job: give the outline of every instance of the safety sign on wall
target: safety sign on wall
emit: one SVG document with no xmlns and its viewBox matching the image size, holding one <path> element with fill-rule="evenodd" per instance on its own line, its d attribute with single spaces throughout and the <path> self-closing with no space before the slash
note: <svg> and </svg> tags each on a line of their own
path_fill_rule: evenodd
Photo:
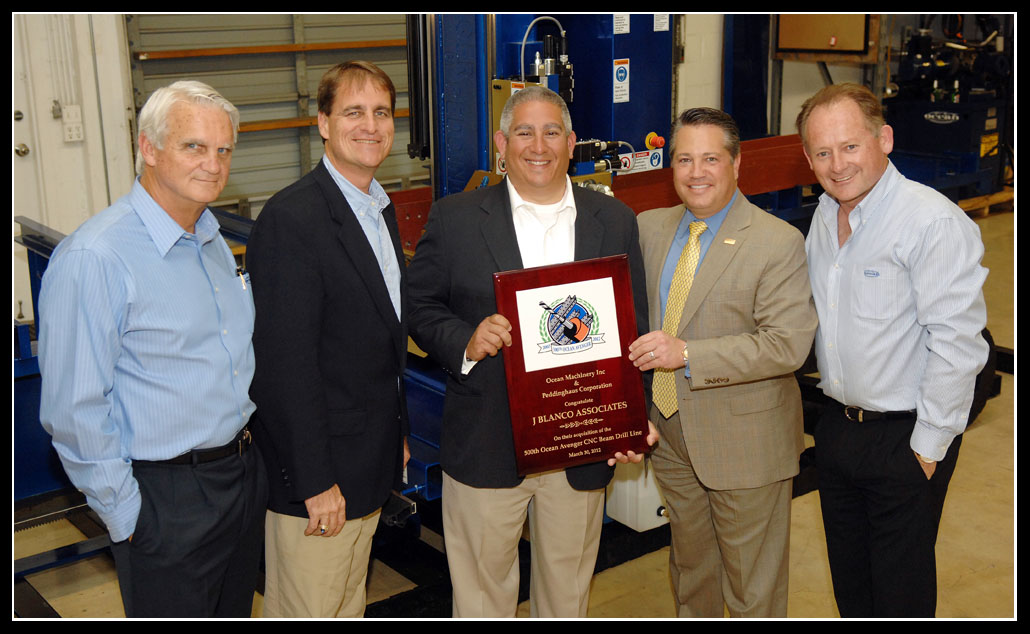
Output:
<svg viewBox="0 0 1030 634">
<path fill-rule="evenodd" d="M 663 151 L 659 149 L 649 151 L 645 150 L 632 153 L 619 154 L 622 169 L 629 171 L 621 172 L 622 174 L 639 172 L 654 169 L 661 169 L 663 166 Z"/>
<path fill-rule="evenodd" d="M 613 34 L 626 34 L 630 33 L 630 14 L 613 14 Z"/>
<path fill-rule="evenodd" d="M 625 103 L 630 101 L 630 60 L 627 58 L 613 60 L 613 103 Z"/>
</svg>

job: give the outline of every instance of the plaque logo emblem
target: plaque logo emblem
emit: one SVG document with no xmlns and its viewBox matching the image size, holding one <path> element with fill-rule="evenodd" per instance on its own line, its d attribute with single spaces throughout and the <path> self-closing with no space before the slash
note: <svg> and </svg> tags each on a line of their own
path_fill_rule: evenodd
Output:
<svg viewBox="0 0 1030 634">
<path fill-rule="evenodd" d="M 957 113 L 944 111 L 932 111 L 924 114 L 924 119 L 932 123 L 939 124 L 949 124 L 957 122 L 960 118 Z"/>
<path fill-rule="evenodd" d="M 538 303 L 544 311 L 539 322 L 540 340 L 538 353 L 570 354 L 588 350 L 596 343 L 604 343 L 603 334 L 598 332 L 599 322 L 596 311 L 588 302 L 578 299 L 576 295 L 569 295 L 563 300 L 557 300 L 549 304 L 542 301 Z"/>
</svg>

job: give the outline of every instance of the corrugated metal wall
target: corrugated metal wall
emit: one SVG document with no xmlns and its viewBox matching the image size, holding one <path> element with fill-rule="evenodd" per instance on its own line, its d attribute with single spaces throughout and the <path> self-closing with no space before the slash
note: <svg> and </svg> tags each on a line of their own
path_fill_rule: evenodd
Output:
<svg viewBox="0 0 1030 634">
<path fill-rule="evenodd" d="M 404 15 L 146 15 L 126 15 L 136 112 L 155 89 L 180 79 L 196 79 L 212 85 L 241 110 L 241 131 L 228 184 L 221 197 L 226 201 L 242 200 L 242 213 L 255 213 L 269 196 L 296 180 L 322 158 L 323 150 L 317 127 L 296 119 L 317 116 L 317 87 L 321 77 L 332 65 L 354 58 L 376 63 L 391 77 L 397 90 L 396 133 L 392 153 L 377 172 L 377 179 L 389 190 L 429 184 L 429 162 L 408 159 L 409 125 Z M 308 48 L 334 47 L 328 50 L 292 50 L 303 44 Z M 274 129 L 247 130 L 257 122 Z"/>
</svg>

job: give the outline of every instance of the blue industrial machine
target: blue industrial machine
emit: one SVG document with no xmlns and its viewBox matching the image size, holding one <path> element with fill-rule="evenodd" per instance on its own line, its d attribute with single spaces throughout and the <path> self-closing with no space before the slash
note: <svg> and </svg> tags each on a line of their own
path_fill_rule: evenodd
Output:
<svg viewBox="0 0 1030 634">
<path fill-rule="evenodd" d="M 905 39 L 893 96 L 884 102 L 886 118 L 894 131 L 894 149 L 890 158 L 904 175 L 939 190 L 954 199 L 994 193 L 1001 190 L 1005 180 L 1004 169 L 1013 159 L 1010 127 L 1012 78 L 1011 40 L 1005 37 L 1007 29 L 995 15 L 978 15 L 975 22 L 983 38 L 975 41 L 965 36 L 974 26 L 964 24 L 961 14 L 923 17 L 918 29 Z M 931 25 L 938 16 L 944 37 L 935 39 Z"/>
<path fill-rule="evenodd" d="M 1001 159 L 999 127 L 1005 124 L 1005 111 L 1003 101 L 992 96 L 963 103 L 939 103 L 924 101 L 889 101 L 885 104 L 887 122 L 893 127 L 895 148 L 890 158 L 905 176 L 948 194 L 957 199 L 992 193 L 999 190 L 999 174 L 1002 163 Z"/>
<path fill-rule="evenodd" d="M 598 171 L 627 170 L 634 154 L 638 156 L 634 170 L 663 168 L 665 161 L 659 138 L 667 132 L 672 118 L 672 25 L 668 14 L 612 15 L 479 15 L 437 15 L 432 22 L 409 20 L 409 41 L 424 41 L 428 52 L 409 65 L 409 85 L 416 91 L 420 85 L 426 94 L 411 96 L 412 103 L 428 103 L 422 114 L 412 109 L 412 130 L 432 131 L 435 198 L 463 190 L 475 171 L 495 171 L 496 163 L 492 137 L 502 106 L 513 91 L 528 83 L 548 86 L 567 100 L 576 133 L 584 148 L 578 149 L 574 167 L 578 175 Z M 424 149 L 430 142 L 426 139 L 412 144 Z M 420 114 L 430 119 L 430 123 L 416 121 Z"/>
<path fill-rule="evenodd" d="M 14 321 L 14 413 L 13 422 L 14 460 L 14 502 L 60 490 L 71 486 L 50 443 L 50 437 L 39 424 L 41 377 L 30 325 Z M 64 235 L 20 215 L 13 220 L 21 226 L 21 234 L 14 239 L 27 248 L 30 276 L 33 314 L 38 316 L 38 298 L 41 280 L 50 256 Z"/>
</svg>

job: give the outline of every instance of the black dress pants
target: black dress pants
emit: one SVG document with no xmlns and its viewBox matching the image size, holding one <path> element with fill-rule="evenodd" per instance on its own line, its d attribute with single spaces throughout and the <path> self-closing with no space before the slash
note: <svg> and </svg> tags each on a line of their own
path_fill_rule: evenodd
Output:
<svg viewBox="0 0 1030 634">
<path fill-rule="evenodd" d="M 962 437 L 956 437 L 943 460 L 938 462 L 933 476 L 928 481 L 909 444 L 916 419 L 853 422 L 845 417 L 842 406 L 826 407 L 815 432 L 820 499 L 835 598 L 841 617 L 934 617 L 937 597 L 935 545 L 947 488 L 955 467 Z"/>
<path fill-rule="evenodd" d="M 127 617 L 250 617 L 262 551 L 268 484 L 264 465 L 256 447 L 252 445 L 241 455 L 233 455 L 197 465 L 175 465 L 133 462 L 133 473 L 140 486 L 142 506 L 132 539 L 112 544 L 123 602 Z"/>
</svg>

